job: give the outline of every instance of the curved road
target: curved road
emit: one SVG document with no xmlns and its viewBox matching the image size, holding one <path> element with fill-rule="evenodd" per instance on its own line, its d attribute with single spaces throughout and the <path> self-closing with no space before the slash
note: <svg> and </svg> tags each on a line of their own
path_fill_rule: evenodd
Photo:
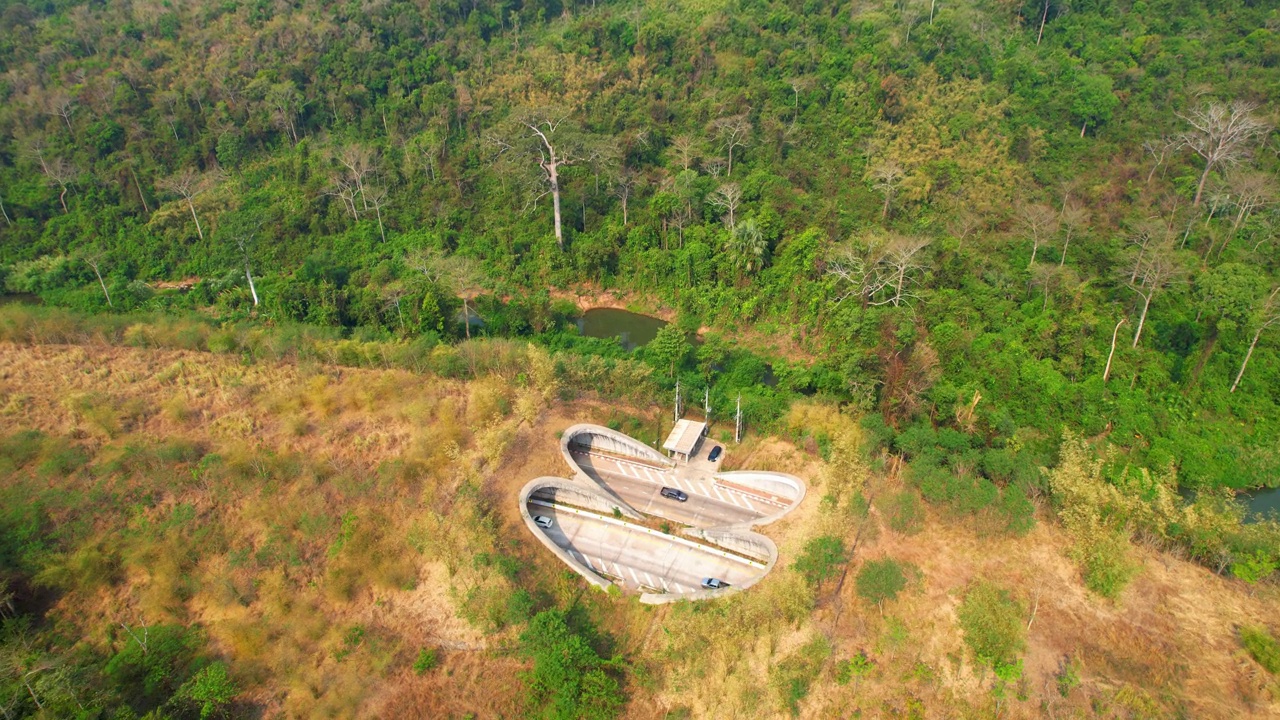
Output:
<svg viewBox="0 0 1280 720">
<path fill-rule="evenodd" d="M 717 527 L 751 521 L 777 512 L 782 505 L 714 483 L 710 478 L 704 480 L 679 477 L 676 472 L 606 456 L 574 451 L 573 456 L 579 466 L 589 477 L 607 486 L 639 512 L 701 528 Z M 659 493 L 662 486 L 676 487 L 686 492 L 689 498 L 685 503 L 662 497 Z"/>
<path fill-rule="evenodd" d="M 569 508 L 549 506 L 537 500 L 531 500 L 528 505 L 529 514 L 553 519 L 553 527 L 542 530 L 551 540 L 598 573 L 628 588 L 662 593 L 666 592 L 683 593 L 700 591 L 702 578 L 715 577 L 736 586 L 764 575 L 764 564 L 751 562 L 743 558 L 679 540 L 635 525 Z"/>
</svg>

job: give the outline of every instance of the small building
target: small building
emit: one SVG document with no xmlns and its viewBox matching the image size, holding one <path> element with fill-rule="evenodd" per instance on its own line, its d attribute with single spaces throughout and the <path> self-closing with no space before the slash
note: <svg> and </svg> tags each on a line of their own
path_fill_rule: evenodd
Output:
<svg viewBox="0 0 1280 720">
<path fill-rule="evenodd" d="M 707 426 L 706 422 L 698 422 L 681 418 L 676 423 L 662 447 L 678 460 L 686 463 L 696 454 L 702 438 L 705 434 Z"/>
</svg>

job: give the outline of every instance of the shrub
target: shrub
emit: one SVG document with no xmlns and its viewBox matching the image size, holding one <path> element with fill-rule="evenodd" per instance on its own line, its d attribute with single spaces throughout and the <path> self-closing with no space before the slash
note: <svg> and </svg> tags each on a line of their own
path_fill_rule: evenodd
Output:
<svg viewBox="0 0 1280 720">
<path fill-rule="evenodd" d="M 845 562 L 845 548 L 842 539 L 832 536 L 819 536 L 809 541 L 806 545 L 804 551 L 794 564 L 794 568 L 804 576 L 810 584 L 816 587 L 834 576 L 839 565 Z"/>
<path fill-rule="evenodd" d="M 1280 641 L 1264 628 L 1245 626 L 1240 629 L 1240 637 L 1242 645 L 1253 659 L 1269 672 L 1273 674 L 1280 674 Z"/>
<path fill-rule="evenodd" d="M 420 676 L 433 669 L 438 666 L 439 661 L 437 649 L 432 648 L 421 648 L 412 667 L 414 673 Z"/>
<path fill-rule="evenodd" d="M 861 677 L 869 672 L 874 664 L 868 657 L 864 651 L 860 651 L 857 655 L 837 663 L 834 678 L 837 684 L 843 686 L 847 685 L 855 678 Z"/>
<path fill-rule="evenodd" d="M 793 716 L 799 715 L 800 711 L 799 703 L 807 696 L 813 682 L 821 670 L 823 664 L 831 652 L 831 647 L 825 637 L 819 636 L 802 646 L 776 666 L 771 673 L 770 683 L 778 693 L 783 706 Z"/>
<path fill-rule="evenodd" d="M 965 641 L 979 662 L 993 667 L 1013 663 L 1025 644 L 1025 629 L 1022 606 L 1007 591 L 985 581 L 981 581 L 968 590 L 957 612 L 957 616 L 963 632 Z"/>
<path fill-rule="evenodd" d="M 880 605 L 887 600 L 892 601 L 906 585 L 907 578 L 902 565 L 890 557 L 884 559 L 868 561 L 859 571 L 856 578 L 856 587 L 858 595 L 867 601 Z"/>
<path fill-rule="evenodd" d="M 898 532 L 909 535 L 917 534 L 923 529 L 925 516 L 923 507 L 917 494 L 909 489 L 888 496 L 880 508 L 885 512 L 890 528 Z"/>
</svg>

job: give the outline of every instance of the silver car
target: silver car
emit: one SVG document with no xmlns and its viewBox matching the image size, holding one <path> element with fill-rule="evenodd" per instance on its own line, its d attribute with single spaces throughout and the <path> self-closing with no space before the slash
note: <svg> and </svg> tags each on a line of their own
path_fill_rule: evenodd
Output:
<svg viewBox="0 0 1280 720">
<path fill-rule="evenodd" d="M 552 519 L 546 516 L 538 515 L 533 518 L 535 524 L 542 528 L 547 529 L 553 527 L 554 523 Z"/>
</svg>

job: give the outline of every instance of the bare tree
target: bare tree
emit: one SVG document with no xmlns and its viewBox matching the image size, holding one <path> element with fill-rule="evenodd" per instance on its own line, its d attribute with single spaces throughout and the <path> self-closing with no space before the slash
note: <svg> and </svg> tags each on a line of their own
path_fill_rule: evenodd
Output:
<svg viewBox="0 0 1280 720">
<path fill-rule="evenodd" d="M 735 214 L 737 209 L 741 204 L 742 194 L 740 186 L 733 182 L 722 185 L 707 197 L 707 202 L 725 212 L 724 219 L 726 225 L 730 232 L 734 231 L 736 224 Z"/>
<path fill-rule="evenodd" d="M 66 93 L 60 91 L 52 94 L 47 97 L 45 107 L 45 113 L 52 116 L 61 118 L 64 122 L 70 133 L 74 134 L 70 121 L 70 118 L 74 113 L 76 106 L 75 100 Z"/>
<path fill-rule="evenodd" d="M 920 252 L 931 243 L 928 238 L 894 235 L 883 238 L 872 238 L 861 248 L 848 246 L 828 264 L 827 273 L 847 288 L 837 299 L 838 303 L 850 297 L 858 297 L 864 305 L 875 306 L 890 304 L 898 306 L 916 297 L 911 291 L 912 286 L 919 284 L 920 278 L 928 267 Z"/>
<path fill-rule="evenodd" d="M 745 147 L 748 141 L 752 127 L 751 122 L 745 113 L 732 116 L 718 118 L 711 122 L 710 126 L 720 144 L 727 151 L 727 167 L 726 176 L 732 176 L 734 149 Z"/>
<path fill-rule="evenodd" d="M 1017 220 L 1018 229 L 1031 240 L 1033 247 L 1028 269 L 1034 267 L 1036 257 L 1039 248 L 1058 232 L 1059 223 L 1058 214 L 1049 207 L 1042 204 L 1030 204 L 1021 206 L 1018 213 Z"/>
<path fill-rule="evenodd" d="M 1236 235 L 1241 225 L 1257 210 L 1273 202 L 1275 197 L 1275 190 L 1273 178 L 1269 174 L 1258 172 L 1241 171 L 1228 174 L 1226 181 L 1233 197 L 1237 212 L 1231 231 L 1218 250 L 1219 258 L 1226 246 Z"/>
<path fill-rule="evenodd" d="M 1238 386 L 1262 332 L 1271 326 L 1280 323 L 1280 287 L 1276 287 L 1265 299 L 1255 316 L 1257 325 L 1256 329 L 1239 371 L 1231 387 L 1230 392 L 1234 392 Z"/>
<path fill-rule="evenodd" d="M 1236 100 L 1228 104 L 1210 102 L 1186 115 L 1178 115 L 1193 128 L 1181 135 L 1181 141 L 1205 160 L 1205 166 L 1199 181 L 1193 204 L 1199 206 L 1209 173 L 1220 165 L 1230 166 L 1240 161 L 1248 152 L 1253 141 L 1266 133 L 1271 128 L 1267 123 L 1253 114 L 1257 107 L 1254 103 Z"/>
<path fill-rule="evenodd" d="M 1043 294 L 1042 310 L 1046 310 L 1050 294 L 1074 279 L 1072 270 L 1061 266 L 1054 266 L 1050 264 L 1038 264 L 1032 270 L 1031 286 L 1042 288 Z"/>
<path fill-rule="evenodd" d="M 886 219 L 897 190 L 904 177 L 904 170 L 896 161 L 888 160 L 879 164 L 871 170 L 868 176 L 872 181 L 873 187 L 884 195 L 884 201 L 882 209 L 882 222 Z"/>
<path fill-rule="evenodd" d="M 0 215 L 3 215 L 4 219 L 6 222 L 7 226 L 12 227 L 13 223 L 11 219 L 8 215 L 3 203 L 2 197 L 0 197 Z"/>
<path fill-rule="evenodd" d="M 302 95 L 291 81 L 273 84 L 265 92 L 264 102 L 270 110 L 273 124 L 288 134 L 293 144 L 297 145 L 299 138 L 295 121 L 304 104 Z"/>
<path fill-rule="evenodd" d="M 407 265 L 424 275 L 430 282 L 447 287 L 463 300 L 464 330 L 466 338 L 470 339 L 470 316 L 469 302 L 483 290 L 483 274 L 479 265 L 472 259 L 458 255 L 447 255 L 434 248 L 426 248 L 413 252 L 407 259 Z"/>
<path fill-rule="evenodd" d="M 104 253 L 99 249 L 95 247 L 90 247 L 81 251 L 80 256 L 86 264 L 92 268 L 100 284 L 100 286 L 108 303 L 109 307 L 113 307 L 113 303 L 106 285 L 100 270 L 100 267 L 104 259 Z"/>
<path fill-rule="evenodd" d="M 1135 331 L 1132 347 L 1137 348 L 1150 306 L 1156 295 L 1162 291 L 1181 275 L 1182 270 L 1175 260 L 1173 247 L 1167 243 L 1149 249 L 1138 262 L 1138 269 L 1133 275 L 1136 280 L 1125 284 L 1142 299 L 1143 303 L 1139 321 Z"/>
<path fill-rule="evenodd" d="M 1119 330 L 1121 325 L 1127 322 L 1127 318 L 1122 317 L 1117 323 L 1113 331 L 1113 335 L 1106 365 L 1104 371 L 1103 381 L 1105 386 L 1108 381 L 1116 346 L 1117 339 Z"/>
<path fill-rule="evenodd" d="M 193 217 L 200 239 L 204 239 L 203 230 L 194 205 L 194 199 L 209 189 L 216 183 L 217 173 L 210 173 L 202 174 L 190 168 L 185 168 L 174 175 L 164 179 L 157 183 L 161 188 L 178 195 L 184 199 Z"/>
<path fill-rule="evenodd" d="M 1144 266 L 1145 257 L 1149 249 L 1153 247 L 1163 247 L 1172 243 L 1172 234 L 1169 227 L 1158 218 L 1144 218 L 1133 223 L 1126 240 L 1134 256 L 1131 266 L 1131 272 L 1128 282 L 1135 283 L 1139 272 Z"/>
<path fill-rule="evenodd" d="M 256 291 L 256 286 L 252 276 L 251 255 L 259 232 L 263 224 L 263 219 L 249 219 L 234 213 L 230 218 L 219 222 L 218 235 L 230 235 L 230 240 L 235 244 L 251 294 L 254 306 L 259 306 L 259 297 Z"/>
<path fill-rule="evenodd" d="M 1181 141 L 1175 138 L 1170 138 L 1166 136 L 1153 140 L 1144 141 L 1143 148 L 1146 154 L 1151 156 L 1153 163 L 1145 182 L 1149 184 L 1153 178 L 1156 171 L 1162 166 L 1169 155 L 1181 145 Z"/>
<path fill-rule="evenodd" d="M 344 208 L 352 214 L 353 218 L 358 221 L 359 216 L 356 204 L 356 198 L 358 191 L 356 187 L 348 178 L 343 175 L 335 175 L 331 181 L 331 184 L 324 194 L 340 198 L 344 204 Z"/>
<path fill-rule="evenodd" d="M 528 109 L 514 114 L 514 129 L 507 133 L 491 135 L 489 139 L 498 149 L 499 158 L 505 157 L 522 164 L 534 163 L 539 169 L 536 186 L 542 189 L 534 193 L 531 203 L 549 192 L 553 199 L 554 231 L 558 245 L 563 248 L 561 196 L 561 172 L 564 168 L 596 160 L 601 151 L 600 145 L 584 134 L 569 120 L 567 112 L 553 109 Z"/>
<path fill-rule="evenodd" d="M 628 209 L 629 201 L 635 190 L 639 177 L 635 171 L 624 165 L 618 171 L 613 183 L 613 193 L 620 201 L 623 212 L 624 227 L 628 224 Z"/>
<path fill-rule="evenodd" d="M 1068 249 L 1073 236 L 1083 231 L 1089 221 L 1089 215 L 1087 210 L 1081 206 L 1071 203 L 1065 204 L 1061 215 L 1061 225 L 1065 232 L 1064 247 L 1060 258 L 1059 267 L 1064 265 Z"/>
<path fill-rule="evenodd" d="M 690 135 L 686 134 L 674 136 L 671 142 L 670 150 L 673 157 L 680 166 L 682 170 L 689 170 L 693 163 L 697 161 L 698 157 L 697 141 Z"/>
<path fill-rule="evenodd" d="M 68 213 L 68 208 L 65 200 L 70 185 L 79 174 L 79 169 L 62 158 L 57 158 L 51 162 L 44 164 L 43 168 L 50 184 L 60 188 L 59 198 L 64 214 Z"/>
<path fill-rule="evenodd" d="M 368 191 L 368 203 L 374 209 L 377 220 L 382 242 L 386 243 L 386 238 L 384 226 L 381 214 L 381 208 L 386 206 L 388 194 L 386 188 L 376 187 L 370 187 Z"/>
<path fill-rule="evenodd" d="M 369 205 L 364 186 L 364 179 L 375 171 L 376 159 L 376 152 L 365 146 L 356 144 L 345 146 L 338 151 L 335 157 L 342 166 L 347 170 L 350 180 L 354 185 L 360 196 L 363 211 L 369 211 Z"/>
</svg>

